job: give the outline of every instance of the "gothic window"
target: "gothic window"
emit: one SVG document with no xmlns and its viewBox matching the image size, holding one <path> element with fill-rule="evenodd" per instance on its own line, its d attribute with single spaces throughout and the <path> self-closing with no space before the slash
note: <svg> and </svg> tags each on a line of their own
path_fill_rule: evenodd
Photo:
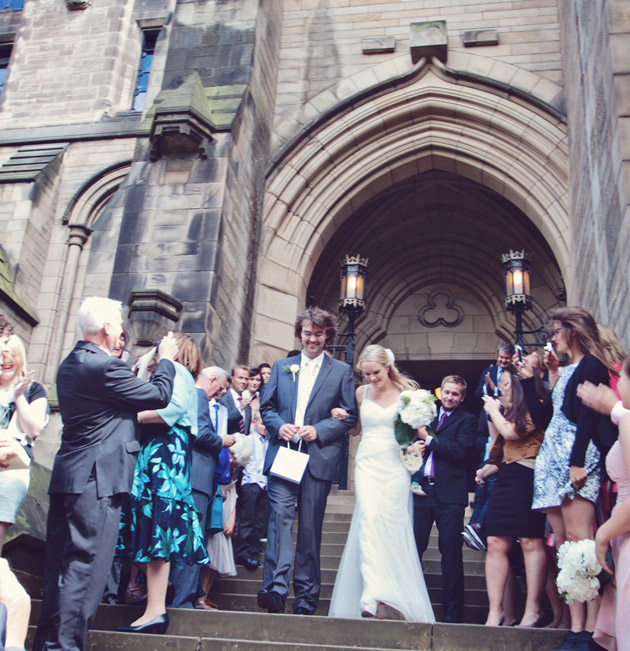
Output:
<svg viewBox="0 0 630 651">
<path fill-rule="evenodd" d="M 0 11 L 9 10 L 22 9 L 24 4 L 24 0 L 0 0 Z"/>
<path fill-rule="evenodd" d="M 142 111 L 145 105 L 150 73 L 159 30 L 143 30 L 143 41 L 141 57 L 137 78 L 133 101 L 132 110 L 137 111 Z"/>
<path fill-rule="evenodd" d="M 11 45 L 0 45 L 0 96 L 3 90 L 7 75 L 11 51 Z"/>
</svg>

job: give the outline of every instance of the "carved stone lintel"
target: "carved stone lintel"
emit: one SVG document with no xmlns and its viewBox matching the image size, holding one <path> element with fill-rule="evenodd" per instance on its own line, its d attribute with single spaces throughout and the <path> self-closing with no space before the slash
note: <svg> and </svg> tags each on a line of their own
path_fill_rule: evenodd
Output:
<svg viewBox="0 0 630 651">
<path fill-rule="evenodd" d="M 92 5 L 92 0 L 66 0 L 66 5 L 69 10 L 83 10 L 87 8 Z"/>
<path fill-rule="evenodd" d="M 174 329 L 174 325 L 179 321 L 179 314 L 183 308 L 183 304 L 170 295 L 158 290 L 133 290 L 130 294 L 128 301 L 129 309 L 128 318 L 135 345 L 142 346 L 151 346 L 152 342 L 160 338 L 169 330 Z"/>
</svg>

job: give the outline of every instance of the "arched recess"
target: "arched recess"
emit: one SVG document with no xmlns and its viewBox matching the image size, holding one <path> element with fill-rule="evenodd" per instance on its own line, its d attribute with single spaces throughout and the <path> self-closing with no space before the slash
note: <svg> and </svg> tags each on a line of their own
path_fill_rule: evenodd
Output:
<svg viewBox="0 0 630 651">
<path fill-rule="evenodd" d="M 71 311 L 71 302 L 76 293 L 77 276 L 82 255 L 88 254 L 90 249 L 90 238 L 95 224 L 104 211 L 114 194 L 128 174 L 131 167 L 131 161 L 122 161 L 103 170 L 84 183 L 71 200 L 61 221 L 68 229 L 67 246 L 64 267 L 56 310 L 55 322 L 56 326 L 52 332 L 47 368 L 48 379 L 52 384 L 60 360 L 65 339 L 71 342 L 74 338 L 74 328 L 68 333 L 67 328 Z"/>
<path fill-rule="evenodd" d="M 254 346 L 258 358 L 274 358 L 291 344 L 293 316 L 305 303 L 313 273 L 326 248 L 336 234 L 359 215 L 368 213 L 370 204 L 392 188 L 430 172 L 451 175 L 485 189 L 504 200 L 539 232 L 551 252 L 556 277 L 564 276 L 569 297 L 572 293 L 567 192 L 568 162 L 565 120 L 558 112 L 523 93 L 508 93 L 505 86 L 471 75 L 452 71 L 434 62 L 425 61 L 398 82 L 386 82 L 369 94 L 337 106 L 291 143 L 269 175 L 265 200 L 263 241 L 259 257 Z M 386 328 L 387 311 L 371 313 L 376 306 L 370 305 L 371 315 L 364 337 L 377 338 Z M 497 316 L 502 310 L 499 297 L 481 292 L 480 297 Z M 336 258 L 326 262 L 336 267 Z"/>
</svg>

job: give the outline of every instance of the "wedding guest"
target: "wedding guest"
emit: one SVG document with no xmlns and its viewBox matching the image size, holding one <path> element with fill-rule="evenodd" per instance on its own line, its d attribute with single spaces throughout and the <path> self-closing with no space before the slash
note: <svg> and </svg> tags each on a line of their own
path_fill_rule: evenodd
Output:
<svg viewBox="0 0 630 651">
<path fill-rule="evenodd" d="M 607 325 L 598 324 L 598 330 L 603 349 L 604 357 L 604 363 L 610 368 L 609 373 L 610 387 L 618 396 L 617 387 L 621 366 L 626 356 L 626 352 L 622 343 L 613 328 Z"/>
<path fill-rule="evenodd" d="M 118 627 L 118 631 L 142 633 L 165 633 L 169 623 L 166 611 L 166 596 L 171 563 L 206 564 L 208 560 L 191 488 L 190 469 L 192 458 L 192 446 L 198 431 L 198 416 L 199 402 L 195 381 L 202 367 L 201 352 L 196 340 L 178 331 L 174 336 L 179 349 L 174 361 L 176 373 L 172 398 L 167 407 L 154 411 L 143 411 L 138 414 L 138 421 L 142 426 L 142 445 L 134 473 L 129 513 L 123 514 L 120 532 L 123 550 L 133 563 L 141 564 L 147 580 L 147 600 L 144 613 L 129 626 Z"/>
<path fill-rule="evenodd" d="M 226 407 L 228 411 L 228 434 L 242 433 L 248 436 L 251 424 L 251 407 L 249 403 L 251 399 L 247 396 L 242 395 L 247 388 L 249 379 L 249 368 L 242 364 L 237 364 L 231 369 L 230 387 L 224 396 L 221 398 L 220 403 Z"/>
<path fill-rule="evenodd" d="M 362 434 L 356 457 L 355 483 L 357 499 L 350 529 L 335 582 L 329 613 L 331 617 L 374 617 L 391 614 L 409 621 L 435 622 L 434 616 L 418 557 L 415 551 L 409 485 L 409 474 L 401 460 L 400 447 L 396 440 L 394 426 L 398 397 L 402 391 L 418 389 L 418 385 L 397 369 L 392 351 L 379 345 L 368 345 L 360 355 L 358 365 L 367 383 L 356 390 L 356 397 L 360 410 L 360 421 L 348 433 L 352 435 Z M 345 410 L 337 408 L 332 410 L 333 415 L 342 420 L 348 416 Z"/>
<path fill-rule="evenodd" d="M 541 601 L 546 575 L 546 558 L 543 543 L 545 523 L 545 515 L 532 511 L 533 485 L 535 459 L 541 446 L 544 434 L 544 428 L 534 423 L 528 410 L 526 398 L 519 379 L 509 371 L 504 371 L 499 382 L 501 401 L 483 395 L 484 409 L 490 419 L 489 424 L 494 440 L 488 464 L 477 472 L 477 479 L 483 482 L 489 474 L 498 470 L 496 484 L 489 498 L 486 527 L 488 551 L 486 558 L 486 581 L 489 603 L 489 610 L 486 625 L 498 626 L 503 623 L 502 601 L 509 570 L 508 554 L 517 539 L 520 541 L 525 563 L 527 587 L 527 600 L 520 626 L 539 626 L 543 616 Z"/>
<path fill-rule="evenodd" d="M 271 365 L 265 362 L 263 362 L 258 366 L 258 370 L 261 375 L 262 381 L 262 388 L 267 382 L 271 374 Z"/>
<path fill-rule="evenodd" d="M 175 372 L 171 359 L 178 350 L 171 333 L 164 337 L 159 347 L 160 361 L 152 382 L 148 383 L 136 378 L 128 366 L 111 354 L 122 331 L 122 315 L 120 302 L 100 297 L 91 297 L 84 300 L 78 312 L 77 324 L 84 337 L 62 363 L 57 374 L 57 387 L 63 426 L 61 445 L 54 462 L 49 490 L 50 502 L 47 522 L 46 553 L 41 611 L 32 649 L 84 649 L 89 625 L 96 613 L 111 566 L 118 534 L 121 496 L 129 491 L 139 444 L 136 438 L 137 411 L 165 407 L 170 400 Z"/>
<path fill-rule="evenodd" d="M 259 413 L 253 421 L 254 431 L 250 434 L 253 450 L 252 457 L 245 466 L 242 474 L 239 512 L 237 520 L 236 539 L 236 552 L 237 562 L 247 569 L 254 570 L 262 564 L 257 560 L 260 549 L 260 542 L 266 527 L 269 514 L 269 506 L 267 490 L 268 478 L 263 472 L 264 461 L 268 445 L 267 431 Z"/>
<path fill-rule="evenodd" d="M 33 381 L 34 373 L 27 370 L 26 351 L 21 339 L 16 335 L 0 337 L 0 439 L 11 441 L 13 445 L 23 447 L 28 456 L 32 456 L 31 446 L 47 423 L 48 415 L 48 405 L 45 391 L 42 385 Z M 26 496 L 30 482 L 30 471 L 28 467 L 17 469 L 8 469 L 0 472 L 0 554 L 8 530 L 15 521 L 17 513 Z"/>
<path fill-rule="evenodd" d="M 206 546 L 210 562 L 207 568 L 202 575 L 201 587 L 205 595 L 209 595 L 215 578 L 219 576 L 237 576 L 234 558 L 232 540 L 235 532 L 237 495 L 236 486 L 236 481 L 233 477 L 233 470 L 237 467 L 242 467 L 251 459 L 253 445 L 251 436 L 245 436 L 241 434 L 235 434 L 235 442 L 229 449 L 224 447 L 219 456 L 219 463 L 215 471 L 215 476 L 220 490 L 223 503 L 223 531 L 210 536 L 207 541 Z M 211 609 L 216 609 L 217 605 L 202 596 L 199 601 L 209 605 Z"/>
<path fill-rule="evenodd" d="M 498 391 L 497 387 L 503 370 L 512 365 L 512 361 L 515 351 L 514 346 L 509 343 L 502 343 L 497 346 L 497 354 L 496 363 L 485 369 L 482 373 L 477 387 L 474 394 L 477 401 L 481 401 L 482 395 L 498 396 Z"/>
<path fill-rule="evenodd" d="M 249 378 L 248 380 L 247 391 L 249 395 L 249 405 L 251 409 L 252 426 L 260 412 L 260 399 L 261 389 L 263 385 L 261 372 L 256 368 L 251 368 L 249 371 Z"/>
<path fill-rule="evenodd" d="M 220 399 L 227 391 L 229 375 L 221 367 L 213 366 L 202 370 L 196 380 L 198 403 L 198 433 L 193 445 L 190 475 L 193 500 L 199 514 L 201 531 L 205 533 L 208 507 L 214 496 L 215 488 L 213 484 L 214 471 L 222 449 L 231 446 L 235 441 L 233 436 L 219 434 L 216 413 L 219 409 L 215 399 Z M 190 608 L 207 609 L 205 601 L 199 593 L 199 585 L 201 569 L 207 567 L 196 564 L 181 564 L 171 569 L 171 580 L 175 588 L 175 595 L 171 606 L 177 608 Z M 209 400 L 214 401 L 211 408 Z"/>
<path fill-rule="evenodd" d="M 614 651 L 630 648 L 630 627 L 628 617 L 630 610 L 630 415 L 626 414 L 619 424 L 619 440 L 614 443 L 606 459 L 607 471 L 612 480 L 617 481 L 618 497 L 610 519 L 599 527 L 596 536 L 596 555 L 601 566 L 614 576 L 614 581 L 606 585 L 593 638 L 603 648 Z M 623 363 L 617 387 L 625 408 L 630 408 L 630 356 Z M 613 565 L 607 557 L 609 547 L 612 548 Z"/>
<path fill-rule="evenodd" d="M 438 530 L 438 545 L 441 553 L 442 587 L 444 610 L 444 621 L 448 623 L 462 622 L 464 602 L 464 577 L 461 533 L 463 529 L 464 515 L 468 500 L 468 490 L 466 473 L 468 458 L 473 447 L 476 434 L 476 419 L 461 408 L 466 395 L 466 380 L 459 375 L 449 375 L 443 378 L 441 388 L 441 405 L 439 414 L 430 426 L 435 433 L 434 437 L 425 432 L 421 435 L 426 461 L 423 467 L 414 477 L 419 479 L 426 496 L 413 495 L 414 509 L 414 532 L 417 550 L 421 561 L 428 544 L 434 522 Z"/>
<path fill-rule="evenodd" d="M 567 307 L 554 310 L 549 314 L 552 324 L 552 342 L 556 351 L 569 357 L 569 364 L 560 375 L 558 359 L 554 352 L 548 353 L 546 361 L 553 390 L 550 401 L 544 403 L 528 398 L 529 411 L 536 422 L 546 422 L 552 403 L 553 411 L 535 466 L 533 509 L 545 509 L 553 531 L 557 549 L 567 540 L 574 541 L 594 538 L 595 508 L 600 486 L 600 451 L 610 447 L 614 438 L 607 423 L 581 401 L 577 393 L 578 384 L 587 381 L 609 385 L 608 369 L 603 361 L 604 355 L 595 321 L 587 311 L 579 307 Z M 599 605 L 599 598 L 585 603 L 575 603 L 569 606 L 571 617 L 571 628 L 561 649 L 587 650 L 590 643 Z M 537 408 L 544 410 L 541 419 L 534 416 Z"/>
</svg>

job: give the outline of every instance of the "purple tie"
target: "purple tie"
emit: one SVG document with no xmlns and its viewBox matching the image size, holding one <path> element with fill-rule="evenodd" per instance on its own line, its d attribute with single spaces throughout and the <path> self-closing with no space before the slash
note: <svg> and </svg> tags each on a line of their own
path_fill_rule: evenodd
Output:
<svg viewBox="0 0 630 651">
<path fill-rule="evenodd" d="M 447 412 L 443 411 L 438 422 L 436 430 L 437 431 L 441 428 L 445 420 L 448 415 Z"/>
</svg>

